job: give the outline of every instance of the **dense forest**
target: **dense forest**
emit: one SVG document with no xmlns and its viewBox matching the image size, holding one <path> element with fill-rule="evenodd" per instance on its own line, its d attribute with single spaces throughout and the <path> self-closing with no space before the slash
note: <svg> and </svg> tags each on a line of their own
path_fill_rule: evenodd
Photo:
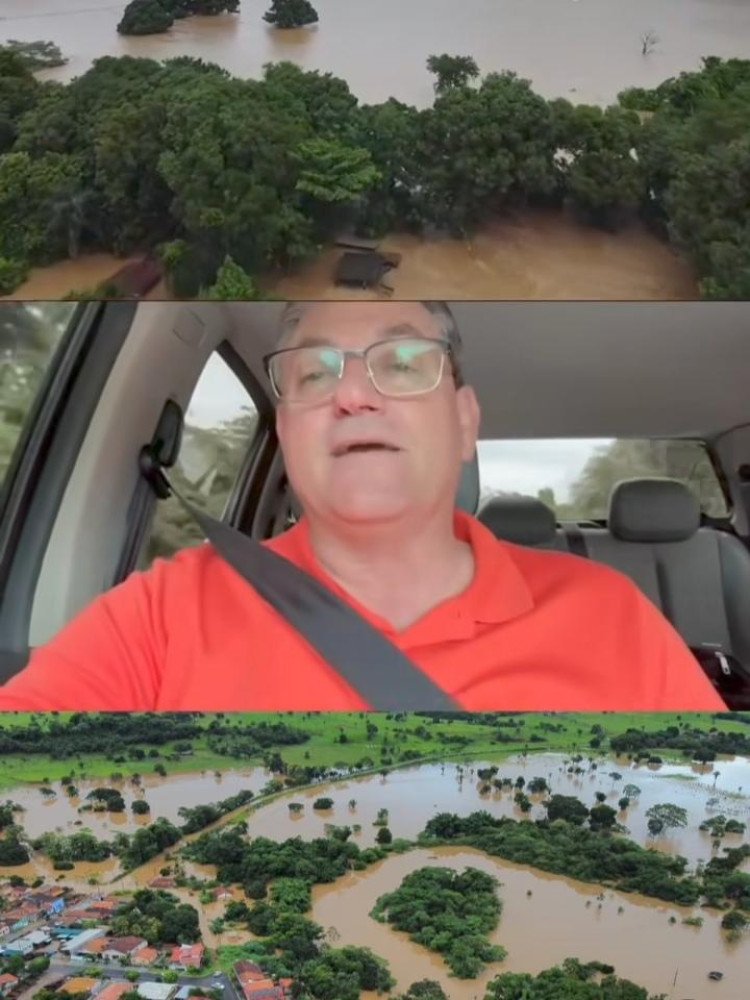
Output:
<svg viewBox="0 0 750 1000">
<path fill-rule="evenodd" d="M 397 229 L 424 232 L 436 229 L 465 237 L 491 217 L 521 206 L 566 206 L 592 225 L 615 229 L 639 215 L 695 265 L 704 297 L 746 298 L 750 293 L 750 243 L 747 196 L 750 155 L 750 60 L 705 58 L 700 71 L 685 73 L 649 91 L 630 89 L 608 109 L 543 98 L 514 73 L 492 73 L 477 79 L 469 67 L 431 62 L 437 76 L 434 104 L 423 111 L 392 98 L 378 105 L 360 105 L 344 80 L 285 62 L 267 65 L 262 79 L 237 79 L 217 66 L 187 56 L 165 61 L 105 57 L 69 84 L 38 81 L 19 52 L 0 50 L 0 291 L 12 292 L 31 268 L 96 249 L 119 253 L 157 251 L 165 265 L 174 295 L 193 296 L 213 284 L 227 257 L 254 277 L 310 257 L 344 225 L 373 236 Z"/>
</svg>

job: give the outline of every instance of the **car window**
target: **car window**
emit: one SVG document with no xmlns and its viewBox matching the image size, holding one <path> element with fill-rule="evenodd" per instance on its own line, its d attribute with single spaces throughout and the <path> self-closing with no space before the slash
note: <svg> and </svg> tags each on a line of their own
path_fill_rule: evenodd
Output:
<svg viewBox="0 0 750 1000">
<path fill-rule="evenodd" d="M 185 424 L 178 461 L 168 473 L 176 488 L 194 504 L 212 516 L 221 517 L 258 428 L 258 411 L 250 393 L 220 354 L 216 353 L 210 358 L 195 389 L 185 417 Z M 175 498 L 159 501 L 149 538 L 139 563 L 142 569 L 158 557 L 168 557 L 181 549 L 202 543 L 205 539 L 200 529 Z"/>
<path fill-rule="evenodd" d="M 703 512 L 716 518 L 728 515 L 727 502 L 705 446 L 701 441 L 689 440 L 597 439 L 547 439 L 536 440 L 483 441 L 478 445 L 482 502 L 492 496 L 517 494 L 537 497 L 554 510 L 559 520 L 607 519 L 610 492 L 618 481 L 630 478 L 664 476 L 681 480 L 699 500 Z"/>
<path fill-rule="evenodd" d="M 53 369 L 58 347 L 69 326 L 77 306 L 76 302 L 11 302 L 0 305 L 0 489 L 1 493 L 21 436 L 29 420 L 32 409 L 39 397 L 47 375 Z"/>
</svg>

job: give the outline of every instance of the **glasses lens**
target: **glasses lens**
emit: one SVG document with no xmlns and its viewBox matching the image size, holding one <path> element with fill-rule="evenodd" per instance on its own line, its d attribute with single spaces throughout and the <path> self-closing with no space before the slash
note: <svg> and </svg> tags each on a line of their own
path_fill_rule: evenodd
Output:
<svg viewBox="0 0 750 1000">
<path fill-rule="evenodd" d="M 443 344 L 423 339 L 416 338 L 388 341 L 375 345 L 368 353 L 368 363 L 373 383 L 382 394 L 395 396 L 416 394 L 432 391 L 438 384 L 442 374 L 445 354 Z"/>
<path fill-rule="evenodd" d="M 342 360 L 341 354 L 337 349 L 329 347 L 304 347 L 281 352 L 270 359 L 270 365 L 273 381 L 279 395 L 283 399 L 290 402 L 304 402 L 320 398 L 333 390 L 340 375 Z"/>
</svg>

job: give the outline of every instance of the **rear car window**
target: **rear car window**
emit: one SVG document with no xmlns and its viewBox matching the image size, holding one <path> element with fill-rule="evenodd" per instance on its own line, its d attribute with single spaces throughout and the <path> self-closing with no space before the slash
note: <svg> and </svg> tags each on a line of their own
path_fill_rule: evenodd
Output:
<svg viewBox="0 0 750 1000">
<path fill-rule="evenodd" d="M 593 439 L 485 440 L 478 446 L 482 503 L 496 495 L 520 495 L 536 497 L 554 510 L 559 520 L 607 519 L 610 492 L 618 481 L 631 478 L 665 476 L 679 480 L 694 493 L 704 514 L 717 518 L 726 517 L 729 511 L 726 499 L 704 443 L 694 440 L 610 439 Z"/>
<path fill-rule="evenodd" d="M 177 464 L 170 472 L 170 477 L 177 488 L 192 504 L 212 516 L 220 519 L 237 482 L 242 467 L 258 429 L 259 421 L 257 408 L 252 396 L 219 353 L 215 353 L 209 360 L 196 387 L 185 416 L 185 425 Z M 152 529 L 139 563 L 139 568 L 146 568 L 156 557 L 170 557 L 183 548 L 196 546 L 204 541 L 202 530 L 174 497 L 158 502 Z"/>
</svg>

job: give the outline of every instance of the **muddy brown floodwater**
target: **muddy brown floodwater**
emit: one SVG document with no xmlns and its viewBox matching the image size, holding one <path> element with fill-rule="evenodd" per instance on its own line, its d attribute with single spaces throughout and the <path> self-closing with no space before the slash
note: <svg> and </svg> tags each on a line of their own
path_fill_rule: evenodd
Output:
<svg viewBox="0 0 750 1000">
<path fill-rule="evenodd" d="M 378 102 L 392 96 L 424 108 L 433 101 L 432 80 L 424 65 L 428 55 L 445 51 L 472 54 L 483 72 L 510 69 L 527 78 L 542 95 L 606 105 L 627 85 L 649 87 L 678 72 L 698 68 L 702 55 L 746 56 L 750 47 L 750 5 L 736 0 L 484 0 L 384 0 L 366 10 L 345 0 L 325 0 L 316 28 L 283 33 L 271 28 L 261 20 L 263 5 L 245 1 L 241 14 L 179 20 L 168 34 L 126 39 L 115 31 L 125 3 L 92 0 L 2 0 L 0 38 L 55 40 L 69 59 L 68 65 L 41 73 L 42 78 L 66 81 L 82 73 L 101 55 L 165 58 L 189 54 L 219 64 L 238 76 L 257 77 L 267 61 L 290 60 L 304 68 L 331 72 L 345 79 L 362 102 Z M 404 254 L 402 264 L 387 277 L 397 298 L 679 299 L 697 296 L 692 270 L 664 244 L 637 225 L 613 236 L 579 225 L 558 213 L 524 213 L 513 221 L 489 222 L 469 244 L 445 238 L 420 240 L 398 232 L 385 238 L 382 247 Z M 13 295 L 30 299 L 60 298 L 74 289 L 87 290 L 111 276 L 124 263 L 102 253 L 36 270 Z M 334 249 L 294 274 L 268 286 L 268 290 L 286 297 L 356 297 L 332 285 Z M 660 39 L 649 56 L 641 54 L 641 36 L 651 29 Z M 147 298 L 166 297 L 161 284 Z"/>
<path fill-rule="evenodd" d="M 496 299 L 679 300 L 698 296 L 697 283 L 691 267 L 668 246 L 636 222 L 617 233 L 608 233 L 577 222 L 564 212 L 529 211 L 484 226 L 468 241 L 442 236 L 420 237 L 403 233 L 388 234 L 380 243 L 380 250 L 401 254 L 400 266 L 388 273 L 384 282 L 393 289 L 392 298 Z M 94 288 L 117 272 L 127 262 L 101 252 L 31 270 L 28 280 L 9 297 L 31 300 L 51 300 Z M 333 276 L 342 249 L 331 247 L 282 278 L 267 277 L 261 282 L 264 292 L 287 299 L 325 298 L 330 299 L 372 298 L 386 293 L 335 286 Z M 148 301 L 171 297 L 162 281 L 145 296 Z"/>
<path fill-rule="evenodd" d="M 53 782 L 49 785 L 56 793 L 54 797 L 43 797 L 38 786 L 21 786 L 6 791 L 5 796 L 25 808 L 20 820 L 29 835 L 35 838 L 48 831 L 70 834 L 84 827 L 89 828 L 97 837 L 106 838 L 117 832 L 131 832 L 161 816 L 180 824 L 179 808 L 218 802 L 246 789 L 258 793 L 271 776 L 262 767 L 223 771 L 218 777 L 213 771 L 177 774 L 163 778 L 154 774 L 143 774 L 140 787 L 128 779 L 113 781 L 106 777 L 75 781 L 80 796 L 70 798 L 61 782 Z M 97 787 L 117 788 L 125 799 L 126 809 L 124 813 L 92 812 L 78 812 L 79 808 L 87 804 L 86 796 Z M 135 816 L 130 809 L 133 800 L 143 798 L 149 803 L 151 810 L 147 816 Z M 144 768 L 152 765 L 144 761 Z"/>
<path fill-rule="evenodd" d="M 703 55 L 747 57 L 750 34 L 750 6 L 741 0 L 514 0 L 383 0 L 371 6 L 344 0 L 320 0 L 318 27 L 286 32 L 270 28 L 261 17 L 269 3 L 243 0 L 240 14 L 179 20 L 168 33 L 144 37 L 121 37 L 115 30 L 125 5 L 124 0 L 1 0 L 0 35 L 24 40 L 49 39 L 56 42 L 70 61 L 66 66 L 45 72 L 46 77 L 65 81 L 85 71 L 101 55 L 165 58 L 188 55 L 217 63 L 239 76 L 258 77 L 267 61 L 291 60 L 306 69 L 329 71 L 346 80 L 361 101 L 373 103 L 393 96 L 421 107 L 432 103 L 432 78 L 424 65 L 430 53 L 472 54 L 482 72 L 512 70 L 531 80 L 536 90 L 547 98 L 563 96 L 591 103 L 610 103 L 625 86 L 652 86 L 681 71 L 697 68 Z M 641 36 L 650 29 L 659 39 L 650 55 L 642 56 Z"/>
<path fill-rule="evenodd" d="M 677 907 L 633 894 L 627 895 L 525 867 L 462 847 L 411 851 L 314 889 L 312 918 L 325 928 L 330 943 L 367 945 L 388 961 L 401 989 L 422 978 L 439 979 L 451 1000 L 469 1000 L 483 996 L 486 983 L 501 971 L 540 971 L 570 956 L 612 963 L 619 974 L 673 1000 L 746 1000 L 750 963 L 750 941 L 729 942 L 720 929 L 720 913 Z M 623 758 L 600 758 L 595 769 L 587 758 L 576 765 L 564 754 L 540 753 L 497 761 L 498 777 L 545 778 L 553 793 L 575 795 L 591 806 L 598 790 L 614 808 L 628 783 L 641 791 L 619 819 L 637 843 L 688 857 L 691 868 L 714 853 L 710 835 L 696 829 L 702 820 L 718 813 L 750 821 L 750 760 L 726 757 L 707 765 L 688 764 L 636 765 Z M 389 809 L 388 825 L 395 837 L 414 838 L 434 814 L 448 810 L 463 815 L 482 808 L 496 816 L 522 817 L 513 802 L 513 791 L 482 793 L 477 771 L 489 762 L 478 760 L 457 763 L 427 764 L 293 791 L 248 814 L 249 834 L 281 840 L 297 835 L 306 839 L 325 835 L 326 823 L 361 827 L 352 837 L 362 847 L 374 844 L 378 809 Z M 509 950 L 507 961 L 489 967 L 479 979 L 463 981 L 450 978 L 442 959 L 368 916 L 378 896 L 396 888 L 408 872 L 427 864 L 463 868 L 470 864 L 498 877 L 504 909 L 494 940 Z M 151 819 L 163 815 L 177 821 L 179 805 L 216 801 L 247 787 L 257 792 L 269 778 L 264 769 L 228 769 L 219 781 L 213 773 L 144 777 L 144 796 L 152 805 Z M 27 807 L 20 821 L 35 835 L 49 828 L 71 833 L 80 819 L 102 837 L 138 825 L 131 815 L 79 814 L 57 783 L 57 797 L 43 800 L 37 786 L 7 790 L 6 797 Z M 3 874 L 42 875 L 87 890 L 90 878 L 117 891 L 147 886 L 169 861 L 162 855 L 131 874 L 117 879 L 117 861 L 77 865 L 74 872 L 55 873 L 47 860 L 37 854 L 27 866 L 3 869 Z M 197 890 L 177 889 L 178 897 L 199 907 L 202 932 L 209 946 L 239 944 L 252 938 L 246 930 L 231 928 L 216 936 L 209 925 L 224 912 L 225 900 L 201 906 Z M 686 809 L 689 824 L 668 837 L 650 838 L 646 826 L 646 810 L 658 802 L 671 802 Z M 216 868 L 182 861 L 186 874 L 214 880 Z M 313 810 L 314 799 L 324 794 L 334 799 L 331 811 Z M 120 785 L 128 805 L 138 790 L 127 780 Z M 721 846 L 739 846 L 748 835 L 725 836 Z M 540 796 L 533 796 L 532 819 L 544 815 Z M 303 813 L 293 818 L 288 808 L 290 800 L 304 803 Z M 720 985 L 705 978 L 713 968 L 726 973 Z M 681 921 L 699 913 L 705 921 L 699 929 Z M 110 781 L 79 782 L 80 793 Z M 573 765 L 583 768 L 581 775 L 568 771 Z M 244 898 L 237 886 L 232 898 Z"/>
<path fill-rule="evenodd" d="M 472 1000 L 483 997 L 487 982 L 503 971 L 536 973 L 571 957 L 614 964 L 617 974 L 671 998 L 746 1000 L 750 960 L 746 942 L 726 943 L 720 931 L 718 917 L 703 913 L 705 923 L 699 930 L 681 923 L 692 911 L 606 890 L 602 901 L 598 900 L 600 889 L 572 880 L 536 872 L 463 848 L 440 848 L 393 856 L 363 872 L 353 873 L 329 886 L 317 886 L 313 891 L 313 918 L 325 928 L 336 947 L 353 944 L 365 945 L 387 960 L 400 990 L 423 978 L 438 979 L 451 1000 Z M 504 911 L 491 940 L 509 950 L 505 962 L 492 964 L 475 980 L 452 979 L 441 957 L 410 941 L 408 937 L 368 916 L 378 897 L 397 888 L 405 876 L 418 867 L 439 865 L 456 869 L 472 866 L 497 877 Z M 711 969 L 725 970 L 725 978 L 719 989 L 705 977 Z M 677 972 L 676 989 L 671 988 Z M 672 915 L 678 923 L 668 923 Z"/>
</svg>

